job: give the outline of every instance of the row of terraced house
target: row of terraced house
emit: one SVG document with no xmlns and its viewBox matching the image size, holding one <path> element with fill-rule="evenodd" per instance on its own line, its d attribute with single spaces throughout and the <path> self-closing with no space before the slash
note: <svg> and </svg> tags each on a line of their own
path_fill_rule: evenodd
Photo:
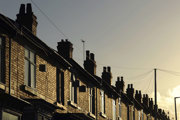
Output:
<svg viewBox="0 0 180 120">
<path fill-rule="evenodd" d="M 102 76 L 98 77 L 96 74 L 96 63 L 94 54 L 89 51 L 86 51 L 86 59 L 84 62 L 84 68 L 79 65 L 73 58 L 73 46 L 71 42 L 66 39 L 59 42 L 58 41 L 57 50 L 52 49 L 36 36 L 37 22 L 36 17 L 32 11 L 31 4 L 21 4 L 21 6 L 16 20 L 12 20 L 4 15 L 0 14 L 0 78 L 0 119 L 3 120 L 155 120 L 155 116 L 159 120 L 169 120 L 169 116 L 161 109 L 155 106 L 152 99 L 146 94 L 142 94 L 141 91 L 135 91 L 132 84 L 128 84 L 126 91 L 123 77 L 118 77 L 114 87 L 112 84 L 112 75 L 110 67 L 103 67 Z"/>
</svg>

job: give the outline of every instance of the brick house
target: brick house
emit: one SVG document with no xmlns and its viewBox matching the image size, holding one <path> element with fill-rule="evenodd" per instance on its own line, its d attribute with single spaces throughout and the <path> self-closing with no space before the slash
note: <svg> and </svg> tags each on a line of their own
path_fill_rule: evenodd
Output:
<svg viewBox="0 0 180 120">
<path fill-rule="evenodd" d="M 164 111 L 155 107 L 152 100 L 146 95 L 142 96 L 141 91 L 135 91 L 132 84 L 129 84 L 125 92 L 125 85 L 123 77 L 118 77 L 115 86 L 111 85 L 112 77 L 111 69 L 109 66 L 103 68 L 102 76 L 100 77 L 96 75 L 96 66 L 95 55 L 89 51 L 86 51 L 86 59 L 84 62 L 84 68 L 79 65 L 73 58 L 73 46 L 71 42 L 67 40 L 61 40 L 57 46 L 57 51 L 51 48 L 36 36 L 37 19 L 32 11 L 31 4 L 22 4 L 18 13 L 15 21 L 1 14 L 0 15 L 0 58 L 1 56 L 0 66 L 0 119 L 5 120 L 154 120 L 155 115 L 160 120 L 169 120 L 169 118 Z"/>
</svg>

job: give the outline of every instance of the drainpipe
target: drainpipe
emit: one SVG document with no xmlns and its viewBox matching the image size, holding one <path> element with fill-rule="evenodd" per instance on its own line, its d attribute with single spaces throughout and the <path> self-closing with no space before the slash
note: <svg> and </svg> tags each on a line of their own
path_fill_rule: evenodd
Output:
<svg viewBox="0 0 180 120">
<path fill-rule="evenodd" d="M 9 38 L 9 95 L 11 95 L 11 46 L 12 42 L 11 38 Z"/>
</svg>

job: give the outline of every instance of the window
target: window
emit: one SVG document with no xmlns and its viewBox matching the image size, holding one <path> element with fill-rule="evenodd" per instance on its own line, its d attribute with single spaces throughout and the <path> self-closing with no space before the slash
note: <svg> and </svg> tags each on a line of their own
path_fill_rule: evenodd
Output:
<svg viewBox="0 0 180 120">
<path fill-rule="evenodd" d="M 20 120 L 20 116 L 13 114 L 12 114 L 8 112 L 4 112 L 3 110 L 2 115 L 2 120 Z"/>
<path fill-rule="evenodd" d="M 132 108 L 133 114 L 132 118 L 133 116 L 133 120 L 135 120 L 135 107 L 133 106 Z"/>
<path fill-rule="evenodd" d="M 116 102 L 113 98 L 112 104 L 113 110 L 113 120 L 116 120 Z"/>
<path fill-rule="evenodd" d="M 70 94 L 70 100 L 75 103 L 77 104 L 77 88 L 76 79 L 74 74 L 71 74 L 70 88 L 71 93 Z"/>
<path fill-rule="evenodd" d="M 59 70 L 57 70 L 57 102 L 58 102 L 64 105 L 64 72 L 63 72 Z"/>
<path fill-rule="evenodd" d="M 89 93 L 89 111 L 93 114 L 95 115 L 95 89 L 93 88 L 88 89 L 90 90 Z"/>
<path fill-rule="evenodd" d="M 47 117 L 39 114 L 38 116 L 38 120 L 49 120 L 51 119 Z"/>
<path fill-rule="evenodd" d="M 104 115 L 105 113 L 105 94 L 103 90 L 101 90 L 101 111 Z"/>
<path fill-rule="evenodd" d="M 36 84 L 35 77 L 35 71 L 36 67 L 35 60 L 35 56 L 34 52 L 33 52 L 30 50 L 25 48 L 25 85 L 29 86 L 30 87 L 35 88 Z"/>
<path fill-rule="evenodd" d="M 4 62 L 5 58 L 4 60 L 5 57 L 4 46 L 5 48 L 4 43 L 5 41 L 3 37 L 0 36 L 0 83 L 5 83 L 5 80 L 2 78 L 3 74 L 3 67 L 5 67 L 1 65 L 5 65 L 5 60 Z"/>
<path fill-rule="evenodd" d="M 121 98 L 118 99 L 119 112 L 119 118 L 121 118 L 121 114 L 122 110 L 121 107 Z"/>
<path fill-rule="evenodd" d="M 144 120 L 144 114 L 142 109 L 141 113 L 142 119 L 140 120 Z"/>
<path fill-rule="evenodd" d="M 138 111 L 138 120 L 141 120 L 141 111 Z"/>
<path fill-rule="evenodd" d="M 133 111 L 133 106 L 129 105 L 127 108 L 127 114 L 128 120 L 133 120 L 133 113 L 134 109 Z"/>
</svg>

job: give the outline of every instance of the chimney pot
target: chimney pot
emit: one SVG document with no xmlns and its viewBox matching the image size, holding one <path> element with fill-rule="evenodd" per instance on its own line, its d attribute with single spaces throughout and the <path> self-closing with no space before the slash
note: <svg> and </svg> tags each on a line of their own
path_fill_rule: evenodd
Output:
<svg viewBox="0 0 180 120">
<path fill-rule="evenodd" d="M 94 54 L 92 52 L 90 55 L 90 59 L 94 61 Z"/>
<path fill-rule="evenodd" d="M 117 77 L 117 80 L 120 81 L 120 77 Z"/>
<path fill-rule="evenodd" d="M 106 67 L 103 67 L 103 72 L 106 72 Z"/>
<path fill-rule="evenodd" d="M 123 81 L 123 77 L 121 77 L 121 81 Z"/>
<path fill-rule="evenodd" d="M 108 69 L 109 74 L 111 71 L 111 67 L 107 66 L 109 67 L 107 67 Z"/>
<path fill-rule="evenodd" d="M 133 84 L 131 84 L 131 88 L 133 88 Z"/>
<path fill-rule="evenodd" d="M 28 3 L 27 6 L 27 11 L 26 9 L 27 13 L 32 13 L 32 10 L 31 3 Z"/>
<path fill-rule="evenodd" d="M 138 94 L 138 90 L 136 90 L 136 94 Z"/>
<path fill-rule="evenodd" d="M 66 42 L 68 42 L 68 39 L 65 39 Z"/>
<path fill-rule="evenodd" d="M 90 51 L 88 49 L 86 52 L 86 59 L 89 59 L 89 55 Z"/>
<path fill-rule="evenodd" d="M 21 4 L 19 12 L 19 14 L 25 14 L 25 4 Z"/>
</svg>

